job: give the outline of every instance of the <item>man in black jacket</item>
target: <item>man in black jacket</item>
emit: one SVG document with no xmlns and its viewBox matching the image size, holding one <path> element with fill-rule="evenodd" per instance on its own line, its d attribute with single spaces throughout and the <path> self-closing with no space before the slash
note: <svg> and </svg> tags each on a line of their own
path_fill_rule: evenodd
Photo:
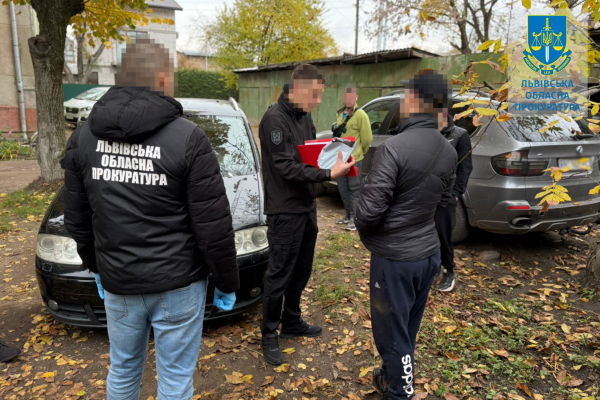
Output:
<svg viewBox="0 0 600 400">
<path fill-rule="evenodd" d="M 100 295 L 105 299 L 111 364 L 107 380 L 107 400 L 138 399 L 150 332 L 154 331 L 158 384 L 158 398 L 190 400 L 193 395 L 192 377 L 199 353 L 208 274 L 212 273 L 216 287 L 214 304 L 225 309 L 232 309 L 239 284 L 234 234 L 228 201 L 218 162 L 205 133 L 196 125 L 182 118 L 182 105 L 167 94 L 173 93 L 173 68 L 168 51 L 150 40 L 139 40 L 123 54 L 118 86 L 111 88 L 95 105 L 86 123 L 75 131 L 69 140 L 65 158 L 65 225 L 77 244 L 80 257 L 95 275 Z"/>
<path fill-rule="evenodd" d="M 322 331 L 320 327 L 308 324 L 302 320 L 300 307 L 301 295 L 310 278 L 318 230 L 316 211 L 316 183 L 333 180 L 348 173 L 354 162 L 342 163 L 340 154 L 332 170 L 322 170 L 302 162 L 297 146 L 316 138 L 316 130 L 310 113 L 321 101 L 325 81 L 318 69 L 309 65 L 301 65 L 294 70 L 290 84 L 286 86 L 278 101 L 267 110 L 259 126 L 259 131 L 265 192 L 265 210 L 268 222 L 268 235 L 270 248 L 269 267 L 265 275 L 263 304 L 262 337 L 261 344 L 265 360 L 274 365 L 282 364 L 283 358 L 279 347 L 277 329 L 282 322 L 281 337 L 286 338 L 319 336 Z"/>
<path fill-rule="evenodd" d="M 454 148 L 456 150 L 459 163 L 456 170 L 456 177 L 450 200 L 445 207 L 438 206 L 435 216 L 435 222 L 441 246 L 441 265 L 443 269 L 442 278 L 437 289 L 443 292 L 450 292 L 455 289 L 456 282 L 454 256 L 454 246 L 452 240 L 452 234 L 456 220 L 456 211 L 460 197 L 464 194 L 472 170 L 471 149 L 471 141 L 468 133 L 466 129 L 456 126 L 453 121 L 453 116 L 448 113 L 448 126 L 441 131 L 442 134 Z"/>
<path fill-rule="evenodd" d="M 445 79 L 431 70 L 424 70 L 408 82 L 404 101 L 400 109 L 403 120 L 399 128 L 399 134 L 387 140 L 377 149 L 368 179 L 361 191 L 356 217 L 356 224 L 363 243 L 372 253 L 370 279 L 371 307 L 373 331 L 376 346 L 383 359 L 383 367 L 374 371 L 373 382 L 387 399 L 408 399 L 414 394 L 414 353 L 417 335 L 431 286 L 440 268 L 439 242 L 433 219 L 438 205 L 447 203 L 451 194 L 457 159 L 456 152 L 440 132 L 446 121 L 441 117 L 449 95 L 449 87 Z"/>
</svg>

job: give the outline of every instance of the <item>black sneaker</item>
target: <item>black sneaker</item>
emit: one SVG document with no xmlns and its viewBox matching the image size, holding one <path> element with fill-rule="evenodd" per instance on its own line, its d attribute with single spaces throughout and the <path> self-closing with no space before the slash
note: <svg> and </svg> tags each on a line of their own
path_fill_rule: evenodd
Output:
<svg viewBox="0 0 600 400">
<path fill-rule="evenodd" d="M 302 323 L 292 328 L 282 327 L 281 332 L 279 336 L 284 339 L 292 339 L 298 337 L 313 337 L 320 336 L 322 332 L 322 328 L 318 326 L 314 325 L 310 325 L 302 320 Z"/>
<path fill-rule="evenodd" d="M 281 365 L 283 362 L 283 358 L 282 353 L 279 347 L 278 338 L 277 333 L 274 333 L 263 336 L 261 341 L 261 345 L 263 352 L 264 358 L 269 364 L 274 365 Z"/>
<path fill-rule="evenodd" d="M 456 283 L 456 277 L 453 271 L 450 271 L 446 269 L 444 269 L 441 281 L 439 285 L 438 290 L 442 292 L 450 292 L 454 290 Z"/>
<path fill-rule="evenodd" d="M 19 349 L 7 346 L 2 342 L 0 342 L 0 362 L 7 362 L 15 358 L 21 354 L 21 352 Z"/>
<path fill-rule="evenodd" d="M 337 224 L 339 225 L 344 224 L 348 224 L 349 220 L 348 217 L 344 217 L 342 218 L 337 220 L 336 223 Z"/>
<path fill-rule="evenodd" d="M 388 387 L 384 380 L 383 372 L 383 368 L 375 368 L 373 372 L 373 384 L 379 393 L 383 394 L 385 399 L 385 395 L 386 395 L 388 391 Z"/>
<path fill-rule="evenodd" d="M 356 231 L 357 229 L 354 222 L 354 218 L 350 218 L 346 228 L 346 230 L 352 231 Z"/>
</svg>

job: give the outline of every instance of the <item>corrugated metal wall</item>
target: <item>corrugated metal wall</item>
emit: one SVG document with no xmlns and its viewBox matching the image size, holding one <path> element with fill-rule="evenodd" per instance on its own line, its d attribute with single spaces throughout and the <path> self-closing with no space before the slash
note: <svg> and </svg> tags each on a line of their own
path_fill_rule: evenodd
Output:
<svg viewBox="0 0 600 400">
<path fill-rule="evenodd" d="M 313 113 L 313 119 L 318 131 L 328 130 L 335 119 L 336 111 L 342 107 L 341 96 L 343 89 L 351 82 L 359 88 L 359 107 L 372 100 L 400 87 L 400 81 L 411 77 L 418 71 L 425 68 L 432 68 L 449 76 L 460 74 L 471 60 L 476 61 L 484 60 L 490 57 L 497 61 L 500 55 L 484 53 L 446 57 L 437 57 L 389 62 L 374 64 L 352 65 L 335 65 L 319 67 L 324 74 L 327 81 L 322 103 Z M 281 70 L 275 71 L 241 73 L 239 81 L 240 89 L 239 103 L 246 114 L 252 126 L 257 126 L 269 105 L 277 100 L 282 90 L 283 85 L 289 81 L 292 70 Z M 492 84 L 497 84 L 505 81 L 504 75 L 496 72 L 486 65 L 476 65 L 475 70 L 487 81 Z"/>
</svg>

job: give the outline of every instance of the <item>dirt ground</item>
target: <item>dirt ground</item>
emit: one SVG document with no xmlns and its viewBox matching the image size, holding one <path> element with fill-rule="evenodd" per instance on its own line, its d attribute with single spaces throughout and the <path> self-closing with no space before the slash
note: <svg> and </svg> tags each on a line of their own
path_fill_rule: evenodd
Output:
<svg viewBox="0 0 600 400">
<path fill-rule="evenodd" d="M 0 161 L 0 193 L 8 193 L 25 188 L 28 184 L 40 176 L 40 170 L 37 160 L 33 159 L 34 160 L 22 160 Z"/>
<path fill-rule="evenodd" d="M 598 241 L 597 232 L 583 240 L 577 237 L 560 237 L 554 233 L 524 236 L 501 236 L 475 232 L 457 250 L 459 282 L 457 290 L 451 294 L 432 293 L 419 339 L 415 380 L 419 399 L 513 399 L 596 400 L 600 386 L 600 295 L 585 286 L 585 258 L 588 241 Z M 371 370 L 381 362 L 373 344 L 368 298 L 369 290 L 368 273 L 369 255 L 356 234 L 342 231 L 333 221 L 341 214 L 342 206 L 338 196 L 330 194 L 318 199 L 320 230 L 313 275 L 302 299 L 306 321 L 324 326 L 323 336 L 314 339 L 280 340 L 286 364 L 276 369 L 263 361 L 260 348 L 260 307 L 238 318 L 206 324 L 195 381 L 195 399 L 380 399 L 371 384 Z M 23 349 L 23 355 L 9 364 L 0 364 L 0 399 L 105 399 L 105 381 L 109 364 L 109 341 L 105 330 L 84 329 L 59 324 L 50 317 L 41 301 L 34 273 L 35 242 L 40 216 L 17 222 L 15 230 L 0 236 L 0 340 Z M 153 341 L 151 341 L 141 389 L 141 399 L 154 400 L 157 385 Z"/>
</svg>

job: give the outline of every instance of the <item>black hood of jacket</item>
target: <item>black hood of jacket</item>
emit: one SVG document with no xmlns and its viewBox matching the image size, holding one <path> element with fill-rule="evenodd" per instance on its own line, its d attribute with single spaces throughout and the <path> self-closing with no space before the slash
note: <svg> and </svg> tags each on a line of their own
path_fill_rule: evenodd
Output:
<svg viewBox="0 0 600 400">
<path fill-rule="evenodd" d="M 298 120 L 307 115 L 308 113 L 299 109 L 295 108 L 289 101 L 289 84 L 284 85 L 284 89 L 279 98 L 278 101 L 284 111 L 289 114 L 297 120 Z"/>
<path fill-rule="evenodd" d="M 455 125 L 453 121 L 454 121 L 454 116 L 450 114 L 448 114 L 448 126 L 446 127 L 441 131 L 442 135 L 447 136 L 451 133 L 452 130 Z"/>
<path fill-rule="evenodd" d="M 183 112 L 182 105 L 172 97 L 160 95 L 156 93 L 133 87 L 112 87 L 94 106 L 88 119 L 90 128 L 93 135 L 104 140 L 131 143 L 138 143 L 153 135 L 162 127 L 180 117 Z"/>
<path fill-rule="evenodd" d="M 398 134 L 409 129 L 429 128 L 437 130 L 438 128 L 438 123 L 436 119 L 432 116 L 428 114 L 415 114 L 405 119 L 399 124 L 398 129 Z"/>
</svg>

